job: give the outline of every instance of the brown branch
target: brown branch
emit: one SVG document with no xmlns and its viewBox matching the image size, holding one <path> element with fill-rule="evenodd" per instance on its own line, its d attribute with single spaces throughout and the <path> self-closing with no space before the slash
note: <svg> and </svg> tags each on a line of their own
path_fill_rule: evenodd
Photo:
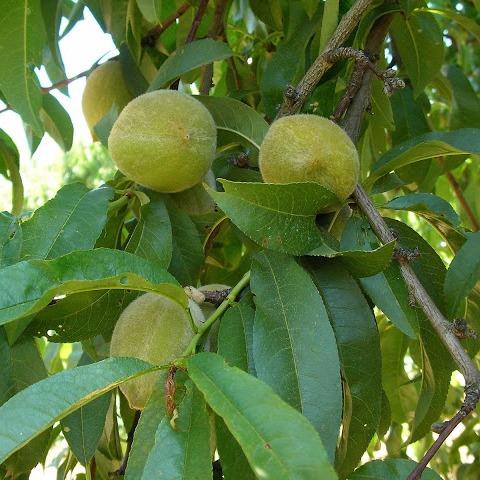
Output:
<svg viewBox="0 0 480 480">
<path fill-rule="evenodd" d="M 449 183 L 451 187 L 462 207 L 469 219 L 472 227 L 473 231 L 480 231 L 480 224 L 471 208 L 466 199 L 460 186 L 455 178 L 451 172 L 447 172 L 446 175 Z"/>
<path fill-rule="evenodd" d="M 284 101 L 277 115 L 277 118 L 298 112 L 305 101 L 323 76 L 333 65 L 329 58 L 328 52 L 341 47 L 348 38 L 360 21 L 363 15 L 373 3 L 373 0 L 357 0 L 350 10 L 343 16 L 336 30 L 330 39 L 323 53 L 319 55 L 298 85 L 294 88 L 288 89 L 284 97 Z"/>
<path fill-rule="evenodd" d="M 409 480 L 418 479 L 430 460 L 457 424 L 474 409 L 480 398 L 480 373 L 475 364 L 463 348 L 452 327 L 452 323 L 447 320 L 431 298 L 419 280 L 407 259 L 398 258 L 400 270 L 409 291 L 416 303 L 423 311 L 454 360 L 465 379 L 465 397 L 463 406 L 454 418 L 446 424 L 439 437 L 412 473 Z M 372 72 L 368 71 L 364 74 L 362 83 L 347 113 L 344 128 L 355 143 L 358 139 L 363 115 L 369 103 Z M 377 237 L 385 244 L 395 239 L 395 237 L 384 220 L 376 209 L 363 188 L 358 184 L 353 195 L 356 202 L 368 220 Z M 372 35 L 376 29 L 380 29 L 382 20 L 381 18 L 372 29 Z"/>
<path fill-rule="evenodd" d="M 8 111 L 12 110 L 10 106 L 7 104 L 5 108 L 4 106 L 4 108 L 0 110 L 0 114 Z"/>
<path fill-rule="evenodd" d="M 117 476 L 124 476 L 126 470 L 131 449 L 134 437 L 134 434 L 140 418 L 141 411 L 137 410 L 134 417 L 130 430 L 127 437 L 127 445 L 125 454 L 121 466 L 113 473 Z"/>
<path fill-rule="evenodd" d="M 89 69 L 82 72 L 70 78 L 67 78 L 57 82 L 48 87 L 41 87 L 41 93 L 46 94 L 53 90 L 62 88 L 79 79 L 89 75 L 93 69 L 97 67 L 97 64 L 93 64 L 95 65 L 89 68 Z"/>
<path fill-rule="evenodd" d="M 185 43 L 191 43 L 195 38 L 199 27 L 207 8 L 209 0 L 200 0 L 200 2 L 195 15 L 190 29 L 187 35 Z"/>
<path fill-rule="evenodd" d="M 147 46 L 154 47 L 157 40 L 165 30 L 175 23 L 177 19 L 181 17 L 191 6 L 189 2 L 185 2 L 172 14 L 150 30 L 142 39 L 142 45 Z"/>
<path fill-rule="evenodd" d="M 211 27 L 209 31 L 208 36 L 213 39 L 224 38 L 224 18 L 225 10 L 228 4 L 229 0 L 217 0 L 215 7 L 214 14 Z M 202 67 L 202 72 L 199 91 L 203 95 L 208 95 L 212 86 L 213 74 L 213 63 L 211 63 Z"/>
</svg>

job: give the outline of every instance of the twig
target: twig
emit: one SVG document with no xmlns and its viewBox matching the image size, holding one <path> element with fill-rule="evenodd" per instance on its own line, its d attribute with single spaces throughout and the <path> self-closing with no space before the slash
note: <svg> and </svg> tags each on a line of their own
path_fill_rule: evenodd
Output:
<svg viewBox="0 0 480 480">
<path fill-rule="evenodd" d="M 118 476 L 124 476 L 126 470 L 129 457 L 133 441 L 135 431 L 139 421 L 141 413 L 141 411 L 137 410 L 134 417 L 133 422 L 127 437 L 127 445 L 125 454 L 121 465 L 114 473 Z"/>
<path fill-rule="evenodd" d="M 449 183 L 457 198 L 470 221 L 473 231 L 480 231 L 480 224 L 465 197 L 462 190 L 459 185 L 457 181 L 451 172 L 447 172 L 446 175 Z"/>
<path fill-rule="evenodd" d="M 185 43 L 191 43 L 195 38 L 199 27 L 207 8 L 209 0 L 200 0 L 198 7 L 191 26 L 186 38 Z"/>
<path fill-rule="evenodd" d="M 0 110 L 0 114 L 11 110 L 11 107 L 8 105 L 7 104 L 5 108 L 4 106 L 4 108 Z"/>
<path fill-rule="evenodd" d="M 329 60 L 334 63 L 346 58 L 351 58 L 355 60 L 356 65 L 345 93 L 331 118 L 337 122 L 339 121 L 346 111 L 361 85 L 362 80 L 366 69 L 371 70 L 384 84 L 384 93 L 390 96 L 395 89 L 400 89 L 405 87 L 404 81 L 396 77 L 396 71 L 392 69 L 381 70 L 376 66 L 365 52 L 349 47 L 339 47 L 339 48 L 325 52 L 325 54 Z"/>
<path fill-rule="evenodd" d="M 190 2 L 185 2 L 172 14 L 166 18 L 148 32 L 142 39 L 142 45 L 147 46 L 154 47 L 157 40 L 163 32 L 167 29 L 191 7 Z"/>
<path fill-rule="evenodd" d="M 94 66 L 70 78 L 67 78 L 55 83 L 48 87 L 41 87 L 41 93 L 46 94 L 53 90 L 62 88 L 77 80 L 90 74 L 93 69 L 97 67 L 97 64 L 94 64 Z"/>
<path fill-rule="evenodd" d="M 208 36 L 213 39 L 218 39 L 224 37 L 224 14 L 229 0 L 217 0 L 215 7 L 214 14 L 211 27 L 209 31 Z M 202 71 L 199 91 L 203 95 L 208 95 L 212 86 L 213 72 L 213 64 L 211 63 L 202 67 Z"/>
<path fill-rule="evenodd" d="M 287 92 L 284 97 L 284 101 L 277 115 L 277 118 L 298 112 L 306 99 L 311 93 L 325 73 L 331 68 L 333 64 L 329 59 L 328 52 L 341 46 L 348 38 L 361 19 L 363 15 L 372 4 L 374 0 L 357 0 L 350 10 L 343 16 L 336 30 L 330 39 L 323 53 L 319 55 L 298 85 Z"/>
</svg>

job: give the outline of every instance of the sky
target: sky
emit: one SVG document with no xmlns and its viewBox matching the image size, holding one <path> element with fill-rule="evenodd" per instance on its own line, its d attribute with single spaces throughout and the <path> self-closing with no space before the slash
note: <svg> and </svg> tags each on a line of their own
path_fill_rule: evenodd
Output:
<svg viewBox="0 0 480 480">
<path fill-rule="evenodd" d="M 78 22 L 74 28 L 60 42 L 60 47 L 65 67 L 67 79 L 90 68 L 103 55 L 105 60 L 118 54 L 109 34 L 104 34 L 89 11 L 84 9 L 84 20 Z M 31 156 L 20 116 L 13 112 L 9 111 L 0 114 L 0 126 L 14 141 L 20 153 L 20 168 L 25 188 L 25 196 L 28 197 L 29 191 L 35 187 L 33 182 L 49 182 L 48 172 L 56 162 L 61 160 L 63 153 L 56 143 L 46 134 L 36 152 Z M 82 93 L 85 86 L 85 77 L 71 83 L 68 87 L 70 98 L 57 91 L 51 92 L 62 104 L 71 117 L 74 128 L 74 145 L 81 143 L 86 145 L 92 141 L 82 113 L 81 104 Z M 0 176 L 0 210 L 10 210 L 10 183 Z M 38 71 L 39 80 L 42 86 L 46 87 L 52 85 L 44 71 Z M 50 185 L 52 193 L 60 185 Z M 5 106 L 0 101 L 0 109 Z"/>
</svg>

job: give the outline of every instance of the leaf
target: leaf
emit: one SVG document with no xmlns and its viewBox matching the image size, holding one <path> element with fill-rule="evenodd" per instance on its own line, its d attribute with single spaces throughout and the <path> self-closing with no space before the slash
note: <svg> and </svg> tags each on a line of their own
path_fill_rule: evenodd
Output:
<svg viewBox="0 0 480 480">
<path fill-rule="evenodd" d="M 208 189 L 209 193 L 220 207 L 232 220 L 238 228 L 250 238 L 263 247 L 295 255 L 305 254 L 314 249 L 323 243 L 320 231 L 316 225 L 315 219 L 318 212 L 336 203 L 337 200 L 333 194 L 317 183 L 272 184 L 233 182 L 222 180 L 221 182 L 226 192 L 218 192 Z"/>
<path fill-rule="evenodd" d="M 125 252 L 106 249 L 75 252 L 53 260 L 31 260 L 18 263 L 0 270 L 0 288 L 3 293 L 0 299 L 0 324 L 4 324 L 40 311 L 56 296 L 94 290 L 113 289 L 129 289 L 162 293 L 181 303 L 186 308 L 186 298 L 180 287 L 176 284 L 175 279 L 155 264 Z"/>
<path fill-rule="evenodd" d="M 453 96 L 449 122 L 449 128 L 454 129 L 464 127 L 471 127 L 480 128 L 480 101 L 469 80 L 458 66 L 454 65 L 449 65 L 446 69 L 446 76 L 452 88 Z M 480 30 L 480 25 L 476 27 Z"/>
<path fill-rule="evenodd" d="M 421 134 L 429 132 L 431 130 L 429 126 L 424 112 L 418 100 L 414 98 L 413 89 L 408 86 L 402 89 L 397 89 L 391 97 L 391 101 L 394 118 L 395 129 L 392 133 L 392 142 L 394 146 L 400 143 L 415 137 Z"/>
<path fill-rule="evenodd" d="M 410 421 L 418 400 L 418 394 L 414 385 L 410 380 L 405 371 L 405 356 L 410 343 L 408 337 L 398 330 L 389 325 L 381 331 L 380 339 L 381 341 L 382 363 L 382 384 L 390 406 L 393 421 L 399 423 L 405 423 Z"/>
<path fill-rule="evenodd" d="M 96 450 L 105 426 L 106 416 L 113 398 L 110 392 L 99 397 L 76 410 L 61 420 L 62 430 L 65 438 L 68 444 L 78 461 L 85 466 L 92 458 Z M 79 361 L 78 366 L 88 365 L 93 363 L 89 357 L 84 353 Z"/>
<path fill-rule="evenodd" d="M 437 74 L 442 66 L 444 53 L 442 33 L 433 16 L 429 13 L 415 11 L 407 17 L 400 15 L 396 15 L 393 20 L 391 31 L 392 35 L 406 71 L 414 87 L 414 94 L 416 98 Z M 424 55 L 425 50 L 429 52 L 428 55 Z"/>
<path fill-rule="evenodd" d="M 226 312 L 222 317 L 218 335 L 218 354 L 222 356 L 229 365 L 239 368 L 251 374 L 255 374 L 253 354 L 253 328 L 255 315 L 255 311 L 250 305 L 250 301 L 247 297 L 243 297 L 241 301 L 230 308 Z"/>
<path fill-rule="evenodd" d="M 356 283 L 337 261 L 309 261 L 309 269 L 322 297 L 334 330 L 340 357 L 343 378 L 345 383 L 344 390 L 344 412 L 342 436 L 336 458 L 337 470 L 341 477 L 348 475 L 359 462 L 379 424 L 382 393 L 381 378 L 381 359 L 379 337 L 374 315 L 361 291 Z"/>
<path fill-rule="evenodd" d="M 71 149 L 73 140 L 73 125 L 70 116 L 64 108 L 56 98 L 49 94 L 43 95 L 42 109 L 40 112 L 40 116 L 43 122 L 46 131 L 59 146 L 62 150 L 67 151 Z"/>
<path fill-rule="evenodd" d="M 410 337 L 415 339 L 419 330 L 418 321 L 415 314 L 415 311 L 408 302 L 408 293 L 403 278 L 393 262 L 381 272 L 375 275 L 362 278 L 359 280 L 362 288 L 374 303 L 389 319 L 397 328 Z M 378 245 L 378 241 L 365 218 L 354 215 L 349 220 L 344 229 L 341 240 L 341 248 L 362 249 L 368 249 Z"/>
<path fill-rule="evenodd" d="M 212 478 L 212 468 L 210 446 L 210 437 L 209 420 L 203 395 L 196 389 L 191 381 L 186 383 L 186 393 L 178 407 L 178 416 L 175 420 L 175 430 L 171 426 L 169 417 L 164 416 L 160 422 L 155 434 L 155 442 L 149 454 L 143 470 L 141 479 L 149 480 L 154 478 L 159 480 L 182 479 L 205 479 Z"/>
<path fill-rule="evenodd" d="M 480 26 L 475 20 L 475 19 L 448 9 L 434 8 L 418 8 L 414 11 L 427 12 L 444 17 L 445 17 L 454 21 L 464 28 L 466 32 L 471 34 L 478 38 L 476 39 L 480 41 Z"/>
<path fill-rule="evenodd" d="M 2 26 L 0 30 L 0 44 L 2 48 L 0 56 L 0 61 L 3 67 L 0 71 L 0 89 L 5 96 L 8 104 L 21 115 L 23 120 L 32 127 L 36 135 L 41 136 L 43 132 L 43 128 L 39 119 L 39 112 L 42 105 L 42 95 L 33 68 L 41 64 L 43 47 L 46 41 L 42 14 L 39 0 L 3 0 L 0 15 L 0 22 Z"/>
<path fill-rule="evenodd" d="M 27 387 L 46 378 L 47 372 L 34 340 L 30 338 L 23 337 L 13 345 L 8 344 L 4 328 L 0 327 L 0 370 L 2 374 L 0 378 L 0 405 L 4 404 L 7 400 Z M 43 459 L 49 436 L 47 431 L 19 450 L 9 458 L 6 466 L 13 473 L 27 472 L 33 468 Z"/>
<path fill-rule="evenodd" d="M 148 22 L 154 23 L 158 23 L 162 21 L 162 0 L 136 0 L 138 6 L 142 14 Z"/>
<path fill-rule="evenodd" d="M 0 433 L 0 464 L 12 454 L 49 427 L 75 410 L 130 379 L 157 369 L 139 359 L 127 358 L 110 358 L 97 363 L 64 371 L 32 385 L 21 391 L 0 407 L 0 422 L 2 426 Z M 42 409 L 38 407 L 38 399 L 42 399 Z"/>
<path fill-rule="evenodd" d="M 217 354 L 204 352 L 196 355 L 187 361 L 188 374 L 197 387 L 203 394 L 207 402 L 217 414 L 223 418 L 228 428 L 241 446 L 252 468 L 256 475 L 277 480 L 290 480 L 298 477 L 304 480 L 317 480 L 320 476 L 322 480 L 337 479 L 336 475 L 327 459 L 327 455 L 318 434 L 307 420 L 298 412 L 276 396 L 270 388 L 257 379 L 234 367 L 229 367 Z"/>
<path fill-rule="evenodd" d="M 225 43 L 207 38 L 206 39 L 198 40 L 184 45 L 178 48 L 159 68 L 155 77 L 152 81 L 147 91 L 151 91 L 163 88 L 171 81 L 176 78 L 203 65 L 231 57 L 233 53 L 229 46 Z"/>
<path fill-rule="evenodd" d="M 173 202 L 169 202 L 167 206 L 171 224 L 173 241 L 173 248 L 169 271 L 182 285 L 196 285 L 204 260 L 203 250 L 199 234 L 194 224 L 189 216 L 184 212 L 173 205 Z"/>
<path fill-rule="evenodd" d="M 408 165 L 423 160 L 441 156 L 457 155 L 463 153 L 469 153 L 480 154 L 480 129 L 468 128 L 447 132 L 430 132 L 426 133 L 404 142 L 394 147 L 381 157 L 373 167 L 372 172 L 368 180 L 370 184 L 380 177 L 403 166 Z"/>
<path fill-rule="evenodd" d="M 93 248 L 107 220 L 107 214 L 108 202 L 113 193 L 111 187 L 102 187 L 91 191 L 81 183 L 75 183 L 62 187 L 54 198 L 38 209 L 30 219 L 23 224 L 23 234 L 24 238 L 22 250 L 22 259 L 28 259 L 41 258 L 52 259 L 76 250 L 87 250 Z"/>
<path fill-rule="evenodd" d="M 325 4 L 322 17 L 322 21 L 320 39 L 320 52 L 324 51 L 325 47 L 330 39 L 336 28 L 338 23 L 339 7 L 339 0 L 325 0 Z M 313 12 L 308 15 L 312 16 Z"/>
<path fill-rule="evenodd" d="M 22 241 L 23 235 L 21 226 L 17 218 L 7 212 L 0 212 L 0 268 L 16 263 L 19 259 L 22 245 Z"/>
<path fill-rule="evenodd" d="M 349 476 L 349 480 L 405 480 L 418 464 L 412 460 L 396 458 L 389 458 L 391 459 L 379 460 L 374 460 L 367 463 L 358 468 L 353 474 Z M 441 477 L 431 469 L 426 468 L 422 475 L 422 480 L 441 480 Z"/>
<path fill-rule="evenodd" d="M 9 136 L 0 128 L 0 174 L 6 178 L 10 180 L 10 170 L 12 164 L 18 168 L 19 166 L 19 153 L 17 148 L 15 144 Z"/>
<path fill-rule="evenodd" d="M 125 480 L 136 480 L 141 479 L 148 456 L 155 443 L 155 433 L 160 423 L 165 417 L 165 374 L 160 374 L 159 378 L 145 407 L 142 411 L 137 427 L 135 429 L 131 451 L 129 457 L 125 474 Z"/>
<path fill-rule="evenodd" d="M 417 192 L 392 199 L 381 207 L 396 210 L 405 210 L 414 212 L 426 218 L 435 217 L 442 221 L 455 227 L 460 226 L 460 218 L 451 205 L 444 199 L 433 194 L 427 193 Z"/>
<path fill-rule="evenodd" d="M 468 234 L 466 241 L 458 251 L 450 264 L 445 277 L 444 292 L 447 306 L 447 310 L 449 318 L 453 318 L 456 314 L 462 314 L 459 310 L 465 298 L 471 291 L 480 278 L 480 232 Z"/>
<path fill-rule="evenodd" d="M 169 216 L 162 196 L 154 192 L 148 192 L 150 202 L 142 207 L 139 220 L 126 246 L 126 250 L 150 261 L 153 261 L 165 268 L 169 267 L 172 255 L 172 231 Z"/>
<path fill-rule="evenodd" d="M 281 398 L 306 416 L 319 433 L 331 462 L 334 460 L 336 444 L 340 428 L 342 408 L 342 396 L 339 358 L 334 334 L 322 300 L 309 275 L 296 262 L 293 258 L 272 252 L 262 252 L 253 258 L 251 288 L 255 296 L 256 311 L 253 334 L 253 348 L 254 362 L 258 378 L 268 384 Z"/>
<path fill-rule="evenodd" d="M 261 114 L 242 102 L 229 97 L 197 96 L 196 98 L 209 110 L 213 117 L 218 130 L 227 132 L 239 138 L 239 142 L 247 146 L 252 146 L 258 150 L 268 129 L 268 125 Z"/>
<path fill-rule="evenodd" d="M 44 336 L 51 342 L 60 342 L 64 343 L 75 342 L 95 337 L 97 335 L 103 335 L 108 339 L 121 312 L 138 296 L 138 291 L 116 290 L 98 290 L 75 293 L 49 305 L 38 313 L 28 326 L 26 332 L 37 337 Z"/>
</svg>

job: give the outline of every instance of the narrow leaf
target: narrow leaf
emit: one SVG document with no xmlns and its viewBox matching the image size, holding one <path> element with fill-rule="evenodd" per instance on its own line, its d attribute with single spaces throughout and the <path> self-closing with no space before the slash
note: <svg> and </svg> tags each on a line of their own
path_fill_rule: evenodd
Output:
<svg viewBox="0 0 480 480">
<path fill-rule="evenodd" d="M 240 143 L 253 147 L 258 150 L 268 129 L 268 124 L 264 119 L 262 115 L 244 103 L 234 99 L 226 97 L 198 96 L 197 98 L 210 112 L 214 119 L 219 132 L 223 131 L 238 137 Z"/>
<path fill-rule="evenodd" d="M 21 115 L 23 120 L 32 127 L 36 135 L 41 136 L 43 132 L 43 128 L 39 119 L 39 112 L 42 105 L 42 95 L 32 65 L 41 65 L 43 48 L 46 38 L 41 9 L 40 0 L 3 0 L 0 15 L 0 45 L 2 45 L 0 60 L 2 67 L 0 71 L 0 89 L 5 96 L 8 103 Z"/>
<path fill-rule="evenodd" d="M 185 296 L 173 277 L 156 265 L 126 252 L 104 249 L 97 249 L 89 251 L 72 253 L 54 260 L 31 260 L 18 263 L 0 270 L 0 288 L 2 292 L 0 299 L 0 324 L 8 323 L 16 319 L 25 317 L 41 310 L 57 295 L 104 289 L 128 289 L 163 293 L 173 298 L 186 306 Z"/>
<path fill-rule="evenodd" d="M 121 383 L 135 377 L 156 370 L 152 366 L 138 359 L 126 358 L 111 358 L 97 363 L 64 371 L 28 387 L 20 392 L 0 407 L 0 422 L 2 426 L 0 433 L 0 463 L 43 431 L 73 411 L 116 387 Z M 38 409 L 38 399 L 42 399 L 42 408 Z"/>
<path fill-rule="evenodd" d="M 471 291 L 480 278 L 480 232 L 468 234 L 467 240 L 456 254 L 450 265 L 445 278 L 444 291 L 449 317 L 452 318 L 459 312 L 461 304 Z"/>
<path fill-rule="evenodd" d="M 18 261 L 20 257 L 20 252 L 22 244 L 22 231 L 21 226 L 17 218 L 7 212 L 0 212 L 0 268 L 10 265 Z"/>
<path fill-rule="evenodd" d="M 65 152 L 71 149 L 73 140 L 73 125 L 70 116 L 58 100 L 52 94 L 47 94 L 43 96 L 42 108 L 40 115 L 46 131 Z"/>
<path fill-rule="evenodd" d="M 103 187 L 98 189 L 90 190 L 81 183 L 73 183 L 60 189 L 55 197 L 37 210 L 31 218 L 23 224 L 24 240 L 22 250 L 22 259 L 28 259 L 39 258 L 52 259 L 76 250 L 87 250 L 93 248 L 107 220 L 107 214 L 108 202 L 113 193 L 111 187 Z"/>
<path fill-rule="evenodd" d="M 254 325 L 253 349 L 254 361 L 258 378 L 271 386 L 274 391 L 285 401 L 304 414 L 318 431 L 331 461 L 333 462 L 340 425 L 342 406 L 342 396 L 339 358 L 334 334 L 322 300 L 309 275 L 296 262 L 294 258 L 271 252 L 263 252 L 255 257 L 252 266 L 252 275 L 251 286 L 257 308 Z"/>
<path fill-rule="evenodd" d="M 374 315 L 356 282 L 338 262 L 311 262 L 309 266 L 312 276 L 322 296 L 335 333 L 345 385 L 344 392 L 346 405 L 343 421 L 343 432 L 336 459 L 337 469 L 343 477 L 348 475 L 359 462 L 379 424 L 382 393 L 381 380 L 381 359 L 379 337 Z"/>
<path fill-rule="evenodd" d="M 318 184 L 313 183 L 274 184 L 233 182 L 222 180 L 225 192 L 216 192 L 210 189 L 208 191 L 220 207 L 245 234 L 263 247 L 295 255 L 305 254 L 323 244 L 321 233 L 315 223 L 315 219 L 318 212 L 336 203 L 337 200 L 333 194 Z"/>
<path fill-rule="evenodd" d="M 148 91 L 156 90 L 162 88 L 172 80 L 196 68 L 213 62 L 231 57 L 234 54 L 227 44 L 207 38 L 206 39 L 198 40 L 182 46 L 176 51 L 162 64 L 150 85 Z"/>
<path fill-rule="evenodd" d="M 379 177 L 403 166 L 423 160 L 439 156 L 444 156 L 455 155 L 463 153 L 472 153 L 476 154 L 480 153 L 480 129 L 469 128 L 465 128 L 449 132 L 432 132 L 426 133 L 404 142 L 396 146 L 383 155 L 373 167 L 369 181 L 373 183 Z"/>
<path fill-rule="evenodd" d="M 318 434 L 307 420 L 298 412 L 276 396 L 272 390 L 257 379 L 234 367 L 229 367 L 220 356 L 212 353 L 201 353 L 189 359 L 187 364 L 190 377 L 205 397 L 207 402 L 217 414 L 223 418 L 227 426 L 241 446 L 256 476 L 281 480 L 290 480 L 296 478 L 316 480 L 320 477 L 325 480 L 338 478 L 327 460 L 327 455 Z"/>
</svg>

